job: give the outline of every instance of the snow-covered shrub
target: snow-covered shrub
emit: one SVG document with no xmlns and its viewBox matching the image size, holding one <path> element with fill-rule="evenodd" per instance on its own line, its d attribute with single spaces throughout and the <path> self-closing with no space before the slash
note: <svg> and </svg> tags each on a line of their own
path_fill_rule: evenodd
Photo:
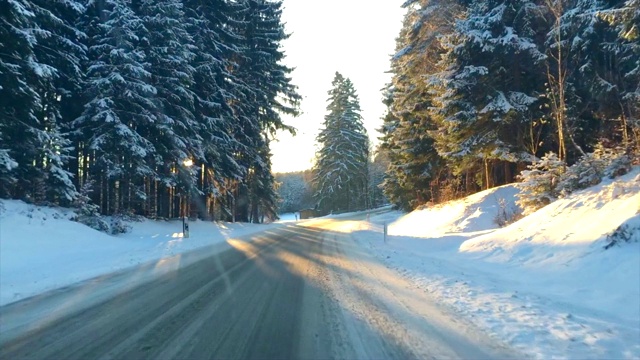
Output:
<svg viewBox="0 0 640 360">
<path fill-rule="evenodd" d="M 556 154 L 549 152 L 539 160 L 528 166 L 528 170 L 524 170 L 517 178 L 522 181 L 516 186 L 521 190 L 517 196 L 516 204 L 522 208 L 525 214 L 531 213 L 542 207 L 547 205 L 557 199 L 560 194 L 558 189 L 558 185 L 566 168 L 565 163 L 558 158 Z"/>
<path fill-rule="evenodd" d="M 623 224 L 619 226 L 616 230 L 607 236 L 606 240 L 607 244 L 603 248 L 608 249 L 616 245 L 620 245 L 623 243 L 640 242 L 640 215 L 637 215 L 632 218 L 628 220 Z"/>
<path fill-rule="evenodd" d="M 586 154 L 581 157 L 579 161 L 567 169 L 563 175 L 558 187 L 559 192 L 565 197 L 574 191 L 587 188 L 596 185 L 601 182 L 604 177 L 613 178 L 624 175 L 631 170 L 631 158 L 623 148 L 606 148 L 598 144 L 593 153 Z"/>
<path fill-rule="evenodd" d="M 144 219 L 144 217 L 127 212 L 126 212 L 116 214 L 111 217 L 111 226 L 110 233 L 114 235 L 119 234 L 126 233 L 131 230 L 131 225 L 128 223 L 135 222 L 142 222 Z"/>
<path fill-rule="evenodd" d="M 71 220 L 81 223 L 90 227 L 96 230 L 103 232 L 108 233 L 109 229 L 109 225 L 99 214 L 91 215 L 80 215 L 80 214 Z"/>
<path fill-rule="evenodd" d="M 567 168 L 566 172 L 562 175 L 557 187 L 558 193 L 562 196 L 567 196 L 577 190 L 584 189 L 596 185 L 601 182 L 607 165 L 605 160 L 596 156 L 595 154 L 591 153 L 581 157 L 578 162 Z"/>
<path fill-rule="evenodd" d="M 627 174 L 632 169 L 632 156 L 622 148 L 609 149 L 597 148 L 595 154 L 600 156 L 605 161 L 606 165 L 603 175 L 611 179 Z"/>
<path fill-rule="evenodd" d="M 512 223 L 518 220 L 523 217 L 522 211 L 519 207 L 512 204 L 511 203 L 511 207 L 504 198 L 498 199 L 498 211 L 494 218 L 494 223 L 500 227 L 503 227 Z"/>
<path fill-rule="evenodd" d="M 110 226 L 99 213 L 99 207 L 91 202 L 89 195 L 92 191 L 93 185 L 93 181 L 87 181 L 82 187 L 78 195 L 72 204 L 75 209 L 76 216 L 71 218 L 71 220 L 81 223 L 101 232 L 109 232 Z"/>
<path fill-rule="evenodd" d="M 131 226 L 128 222 L 128 216 L 124 214 L 118 214 L 111 217 L 110 226 L 110 233 L 113 235 L 121 234 L 129 232 L 131 230 Z"/>
</svg>

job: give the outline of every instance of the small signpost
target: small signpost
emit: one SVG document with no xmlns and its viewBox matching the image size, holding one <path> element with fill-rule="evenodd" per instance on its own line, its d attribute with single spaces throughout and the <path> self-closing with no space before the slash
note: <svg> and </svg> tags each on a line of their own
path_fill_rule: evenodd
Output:
<svg viewBox="0 0 640 360">
<path fill-rule="evenodd" d="M 387 223 L 385 222 L 383 226 L 384 226 L 384 243 L 388 242 L 387 241 Z"/>
<path fill-rule="evenodd" d="M 183 223 L 183 238 L 189 238 L 189 226 L 188 219 L 185 215 L 182 219 L 183 220 L 182 225 Z"/>
</svg>

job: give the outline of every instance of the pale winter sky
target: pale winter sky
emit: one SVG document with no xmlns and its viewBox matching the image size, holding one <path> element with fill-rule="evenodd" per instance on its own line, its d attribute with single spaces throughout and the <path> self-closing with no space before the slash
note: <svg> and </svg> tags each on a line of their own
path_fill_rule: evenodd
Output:
<svg viewBox="0 0 640 360">
<path fill-rule="evenodd" d="M 395 39 L 399 32 L 404 11 L 400 6 L 404 0 L 326 0 L 319 2 L 304 0 L 284 0 L 283 20 L 286 24 L 286 31 L 293 34 L 283 45 L 287 57 L 284 63 L 297 69 L 292 74 L 293 81 L 299 88 L 299 92 L 303 97 L 301 108 L 302 113 L 298 118 L 284 117 L 285 122 L 297 128 L 298 132 L 295 137 L 282 133 L 277 134 L 278 142 L 271 142 L 273 157 L 273 172 L 299 171 L 311 168 L 316 148 L 315 138 L 321 127 L 326 111 L 327 92 L 330 88 L 334 74 L 337 70 L 353 81 L 359 96 L 365 125 L 372 141 L 376 142 L 379 135 L 375 129 L 380 127 L 385 109 L 380 91 L 390 79 L 391 75 L 386 73 L 389 69 L 389 57 L 394 53 Z"/>
</svg>

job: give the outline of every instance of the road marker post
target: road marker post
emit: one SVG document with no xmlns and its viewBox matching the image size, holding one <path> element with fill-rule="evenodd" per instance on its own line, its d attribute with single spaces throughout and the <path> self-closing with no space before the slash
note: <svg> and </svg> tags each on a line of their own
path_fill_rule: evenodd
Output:
<svg viewBox="0 0 640 360">
<path fill-rule="evenodd" d="M 182 219 L 183 231 L 183 238 L 189 238 L 189 224 L 188 219 L 185 215 Z"/>
<path fill-rule="evenodd" d="M 384 243 L 388 242 L 387 241 L 387 224 L 385 221 L 384 226 Z"/>
</svg>

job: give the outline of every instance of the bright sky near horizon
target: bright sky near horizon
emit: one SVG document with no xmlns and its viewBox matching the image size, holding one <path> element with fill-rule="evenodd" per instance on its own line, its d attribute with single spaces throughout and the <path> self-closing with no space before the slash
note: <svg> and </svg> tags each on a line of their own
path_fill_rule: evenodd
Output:
<svg viewBox="0 0 640 360">
<path fill-rule="evenodd" d="M 299 87 L 299 92 L 303 97 L 301 104 L 301 115 L 296 118 L 285 116 L 284 121 L 298 130 L 295 137 L 283 132 L 277 134 L 278 141 L 271 143 L 273 172 L 286 172 L 303 170 L 311 168 L 316 148 L 315 138 L 321 128 L 326 111 L 327 99 L 334 73 L 338 71 L 353 81 L 359 96 L 364 123 L 370 138 L 375 144 L 379 135 L 376 130 L 382 123 L 385 107 L 382 103 L 381 89 L 390 81 L 391 75 L 386 73 L 390 67 L 389 60 L 395 49 L 395 40 L 401 28 L 404 11 L 401 7 L 403 0 L 326 0 L 314 3 L 307 0 L 284 0 L 283 20 L 287 32 L 293 35 L 282 44 L 286 55 L 285 64 L 296 68 L 292 74 L 293 83 Z"/>
</svg>

